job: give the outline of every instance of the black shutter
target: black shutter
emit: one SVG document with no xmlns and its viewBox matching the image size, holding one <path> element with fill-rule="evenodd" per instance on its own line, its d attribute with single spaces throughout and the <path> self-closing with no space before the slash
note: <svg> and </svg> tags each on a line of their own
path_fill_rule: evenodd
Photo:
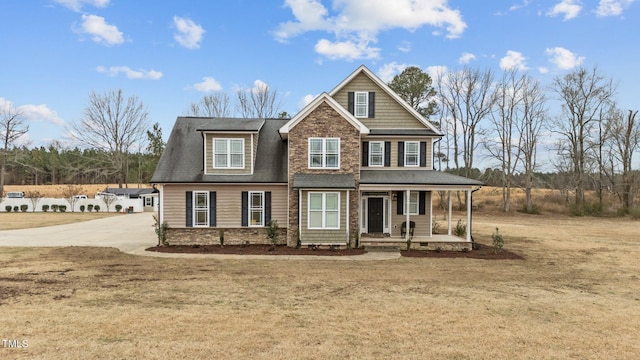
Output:
<svg viewBox="0 0 640 360">
<path fill-rule="evenodd" d="M 419 194 L 419 214 L 421 215 L 425 215 L 426 213 L 426 192 L 424 191 L 420 191 Z"/>
<path fill-rule="evenodd" d="M 423 141 L 424 142 L 420 142 L 420 167 L 426 167 L 427 160 L 426 158 L 427 150 L 426 152 L 426 147 L 427 143 Z"/>
<path fill-rule="evenodd" d="M 268 226 L 271 220 L 271 192 L 267 191 L 266 193 L 265 191 L 265 217 L 265 226 Z"/>
<path fill-rule="evenodd" d="M 366 142 L 366 141 L 362 143 L 362 166 L 368 166 L 369 145 L 369 142 Z"/>
<path fill-rule="evenodd" d="M 369 92 L 368 107 L 368 118 L 374 118 L 375 114 L 375 92 Z"/>
<path fill-rule="evenodd" d="M 186 194 L 186 210 L 185 208 L 186 216 L 186 227 L 192 227 L 193 225 L 193 192 L 191 191 L 187 191 Z"/>
<path fill-rule="evenodd" d="M 248 226 L 248 192 L 243 190 L 242 194 L 242 198 L 241 215 L 242 216 L 241 221 L 241 226 Z"/>
<path fill-rule="evenodd" d="M 404 191 L 401 191 L 397 192 L 397 215 L 403 215 L 404 213 Z"/>
<path fill-rule="evenodd" d="M 355 102 L 355 96 L 354 92 L 348 92 L 348 110 L 352 115 L 354 114 Z"/>
<path fill-rule="evenodd" d="M 386 167 L 390 167 L 391 165 L 391 142 L 387 141 L 384 144 L 384 166 Z"/>
<path fill-rule="evenodd" d="M 217 206 L 216 201 L 216 192 L 210 192 L 209 195 L 209 226 L 212 227 L 216 227 L 216 210 Z"/>
<path fill-rule="evenodd" d="M 399 141 L 398 144 L 398 165 L 399 167 L 403 167 L 404 165 L 404 141 Z"/>
</svg>

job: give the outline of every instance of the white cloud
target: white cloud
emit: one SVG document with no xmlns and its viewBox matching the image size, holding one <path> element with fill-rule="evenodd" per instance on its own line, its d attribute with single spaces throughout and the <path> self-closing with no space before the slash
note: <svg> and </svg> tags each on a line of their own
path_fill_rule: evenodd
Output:
<svg viewBox="0 0 640 360">
<path fill-rule="evenodd" d="M 410 65 L 404 64 L 399 64 L 394 62 L 387 64 L 383 65 L 378 71 L 378 77 L 386 83 L 390 82 L 394 76 L 400 73 Z"/>
<path fill-rule="evenodd" d="M 545 74 L 549 72 L 549 69 L 546 67 L 539 67 L 538 70 L 541 74 Z"/>
<path fill-rule="evenodd" d="M 91 35 L 93 41 L 99 44 L 104 44 L 108 46 L 124 43 L 123 35 L 116 26 L 106 23 L 104 18 L 99 16 L 83 14 L 81 28 L 77 30 L 77 32 L 84 33 Z"/>
<path fill-rule="evenodd" d="M 564 20 L 566 21 L 577 17 L 582 9 L 582 5 L 580 5 L 579 1 L 575 0 L 562 0 L 561 2 L 555 5 L 552 9 L 547 12 L 547 15 L 551 16 L 564 15 Z"/>
<path fill-rule="evenodd" d="M 438 66 L 430 66 L 426 68 L 425 72 L 429 74 L 431 77 L 434 84 L 438 78 L 444 74 L 448 71 L 448 67 L 440 65 Z"/>
<path fill-rule="evenodd" d="M 471 53 L 466 52 L 461 55 L 462 56 L 458 59 L 458 63 L 463 64 L 468 64 L 471 60 L 475 60 L 476 58 L 476 56 L 475 55 Z"/>
<path fill-rule="evenodd" d="M 204 33 L 206 32 L 201 26 L 193 22 L 191 19 L 174 16 L 173 20 L 177 31 L 174 35 L 174 39 L 182 46 L 189 49 L 196 49 L 200 48 L 200 42 L 202 41 Z"/>
<path fill-rule="evenodd" d="M 113 66 L 106 68 L 102 66 L 97 66 L 96 70 L 101 73 L 106 73 L 110 76 L 114 77 L 121 73 L 125 74 L 127 78 L 132 79 L 147 79 L 156 80 L 160 79 L 163 75 L 163 73 L 155 70 L 144 70 L 146 69 L 133 70 L 126 66 Z"/>
<path fill-rule="evenodd" d="M 585 59 L 585 57 L 578 56 L 565 48 L 559 47 L 553 48 L 546 48 L 545 53 L 550 57 L 549 61 L 555 65 L 560 69 L 565 70 L 571 69 L 581 65 Z"/>
<path fill-rule="evenodd" d="M 203 77 L 203 81 L 199 83 L 194 84 L 193 87 L 198 91 L 203 92 L 220 91 L 222 90 L 222 86 L 220 85 L 218 81 L 211 77 Z"/>
<path fill-rule="evenodd" d="M 414 31 L 424 26 L 430 26 L 440 29 L 445 29 L 447 38 L 459 38 L 467 27 L 459 10 L 450 9 L 447 0 L 395 0 L 391 3 L 387 0 L 334 0 L 331 7 L 332 13 L 318 0 L 285 0 L 285 6 L 290 8 L 295 20 L 281 23 L 274 33 L 276 40 L 284 42 L 291 38 L 310 31 L 320 31 L 335 34 L 335 41 L 324 40 L 316 45 L 316 50 L 324 50 L 333 56 L 332 59 L 355 59 L 351 56 L 336 56 L 335 52 L 344 52 L 336 48 L 351 47 L 350 53 L 359 54 L 360 58 L 372 58 L 372 53 L 361 49 L 371 49 L 368 44 L 377 42 L 377 35 L 382 31 L 399 28 Z"/>
<path fill-rule="evenodd" d="M 306 94 L 298 103 L 298 109 L 302 109 L 303 108 L 313 101 L 317 96 L 317 95 L 310 94 Z"/>
<path fill-rule="evenodd" d="M 411 51 L 411 43 L 407 41 L 402 41 L 398 46 L 398 50 L 402 52 L 407 52 Z"/>
<path fill-rule="evenodd" d="M 600 0 L 598 7 L 596 10 L 596 15 L 601 17 L 621 15 L 623 11 L 631 5 L 635 0 Z"/>
<path fill-rule="evenodd" d="M 351 41 L 342 41 L 332 42 L 326 39 L 322 39 L 317 42 L 314 48 L 317 53 L 326 57 L 332 60 L 343 59 L 350 61 L 358 59 L 375 59 L 379 58 L 380 48 L 368 47 L 368 41 L 356 43 Z"/>
<path fill-rule="evenodd" d="M 99 8 L 103 8 L 109 5 L 110 0 L 53 0 L 57 3 L 64 6 L 73 11 L 80 12 L 85 4 Z"/>
<path fill-rule="evenodd" d="M 515 69 L 520 71 L 524 71 L 528 70 L 526 63 L 526 59 L 521 53 L 516 51 L 508 50 L 506 56 L 500 60 L 500 68 L 504 70 L 510 70 Z"/>
<path fill-rule="evenodd" d="M 55 111 L 51 109 L 45 104 L 36 105 L 30 104 L 20 106 L 16 108 L 11 101 L 0 97 L 0 110 L 7 111 L 18 111 L 24 119 L 28 121 L 37 121 L 48 122 L 57 125 L 63 125 L 64 121 L 59 117 Z"/>
</svg>

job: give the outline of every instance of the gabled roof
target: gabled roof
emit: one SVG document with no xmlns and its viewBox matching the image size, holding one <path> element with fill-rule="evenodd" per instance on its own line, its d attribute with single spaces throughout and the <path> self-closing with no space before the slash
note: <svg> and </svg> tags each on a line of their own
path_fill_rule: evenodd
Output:
<svg viewBox="0 0 640 360">
<path fill-rule="evenodd" d="M 265 119 L 257 118 L 258 119 L 248 118 L 208 118 L 213 121 L 208 122 L 206 126 L 197 131 L 210 131 L 215 132 L 220 131 L 257 132 L 261 129 L 265 122 Z M 195 117 L 185 117 L 188 119 L 195 119 Z"/>
<path fill-rule="evenodd" d="M 362 65 L 346 78 L 329 93 L 330 96 L 335 96 L 339 91 L 353 80 L 357 76 L 362 73 L 368 77 L 377 85 L 404 108 L 427 128 L 431 130 L 437 135 L 442 135 L 442 133 L 398 95 L 393 90 L 371 71 L 366 66 Z"/>
<path fill-rule="evenodd" d="M 357 129 L 360 131 L 360 134 L 369 134 L 369 129 L 353 115 L 350 113 L 328 94 L 324 92 L 318 96 L 300 111 L 290 120 L 283 126 L 279 130 L 279 132 L 283 138 L 287 138 L 289 131 L 295 127 L 300 121 L 306 117 L 319 106 L 323 103 L 326 103 L 330 106 Z"/>
<path fill-rule="evenodd" d="M 287 120 L 275 119 L 256 119 L 264 123 L 258 135 L 258 145 L 253 174 L 241 175 L 226 175 L 204 174 L 203 167 L 203 129 L 212 129 L 234 126 L 229 124 L 218 124 L 222 122 L 233 122 L 239 119 L 204 118 L 190 117 L 178 117 L 166 145 L 150 183 L 286 183 L 288 173 L 286 143 L 279 137 L 277 130 L 288 121 Z"/>
</svg>

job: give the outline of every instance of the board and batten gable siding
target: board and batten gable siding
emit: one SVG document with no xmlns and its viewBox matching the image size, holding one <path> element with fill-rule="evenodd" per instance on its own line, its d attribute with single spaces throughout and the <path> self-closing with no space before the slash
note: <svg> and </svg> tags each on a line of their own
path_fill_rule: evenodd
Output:
<svg viewBox="0 0 640 360">
<path fill-rule="evenodd" d="M 339 92 L 334 95 L 334 99 L 342 106 L 348 110 L 348 92 L 375 92 L 375 116 L 372 118 L 358 118 L 364 125 L 371 129 L 387 128 L 404 129 L 421 129 L 426 127 L 423 124 L 407 111 L 404 107 L 399 104 L 381 88 L 368 77 L 364 74 L 360 73 L 349 83 L 342 88 Z"/>
<path fill-rule="evenodd" d="M 413 169 L 421 170 L 428 169 L 433 169 L 433 138 L 428 138 L 418 137 L 414 138 L 384 137 L 369 137 L 363 140 L 363 147 L 365 143 L 381 141 L 382 142 L 390 142 L 390 167 L 370 166 L 362 166 L 362 169 L 371 170 L 382 169 L 386 170 L 393 169 L 404 169 L 402 170 Z M 398 165 L 398 146 L 399 142 L 405 142 L 408 141 L 413 141 L 426 142 L 426 167 L 403 167 Z"/>
<path fill-rule="evenodd" d="M 347 201 L 347 191 L 319 190 L 312 190 L 308 191 L 304 190 L 302 193 L 302 198 L 301 205 L 302 209 L 301 214 L 301 223 L 300 240 L 302 244 L 339 243 L 345 244 L 347 242 L 346 223 Z M 340 192 L 340 229 L 308 229 L 308 194 L 311 192 Z"/>
<path fill-rule="evenodd" d="M 280 228 L 287 228 L 287 197 L 288 189 L 286 184 L 278 185 L 264 185 L 258 184 L 236 185 L 214 184 L 210 185 L 198 184 L 191 185 L 175 184 L 166 184 L 163 186 L 164 192 L 163 196 L 164 202 L 164 220 L 173 228 L 185 228 L 186 211 L 185 196 L 187 191 L 216 191 L 216 214 L 217 216 L 216 227 L 221 228 L 241 228 L 242 206 L 242 191 L 271 191 L 271 218 L 277 220 Z"/>
<path fill-rule="evenodd" d="M 257 143 L 258 134 L 253 134 L 253 146 L 252 143 L 252 133 L 242 134 L 216 133 L 205 133 L 205 174 L 215 174 L 242 175 L 251 174 L 253 170 L 252 165 L 254 158 L 254 154 Z M 213 138 L 236 139 L 244 139 L 244 168 L 233 168 L 215 169 L 213 166 Z"/>
</svg>

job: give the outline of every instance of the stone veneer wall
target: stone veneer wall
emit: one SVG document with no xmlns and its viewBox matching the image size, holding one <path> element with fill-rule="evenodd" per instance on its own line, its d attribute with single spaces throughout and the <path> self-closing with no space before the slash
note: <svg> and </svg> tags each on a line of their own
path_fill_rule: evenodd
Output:
<svg viewBox="0 0 640 360">
<path fill-rule="evenodd" d="M 220 245 L 220 228 L 168 228 L 168 239 L 169 245 Z M 224 231 L 224 245 L 239 245 L 248 243 L 253 244 L 271 244 L 270 240 L 267 235 L 269 228 L 226 228 Z M 285 244 L 287 239 L 287 228 L 282 228 L 278 230 L 278 235 L 277 239 L 279 244 Z"/>
<path fill-rule="evenodd" d="M 349 229 L 351 246 L 355 246 L 355 237 L 359 227 L 359 209 L 358 194 L 360 175 L 360 156 L 361 146 L 359 130 L 341 116 L 327 103 L 322 103 L 305 118 L 300 121 L 289 133 L 288 139 L 289 163 L 289 221 L 287 241 L 287 245 L 292 247 L 297 245 L 299 219 L 298 218 L 298 189 L 293 189 L 293 178 L 295 173 L 320 174 L 354 174 L 357 189 L 350 189 L 349 210 Z M 309 137 L 331 137 L 340 138 L 340 169 L 336 170 L 322 169 L 309 169 L 308 158 L 308 141 Z"/>
</svg>

